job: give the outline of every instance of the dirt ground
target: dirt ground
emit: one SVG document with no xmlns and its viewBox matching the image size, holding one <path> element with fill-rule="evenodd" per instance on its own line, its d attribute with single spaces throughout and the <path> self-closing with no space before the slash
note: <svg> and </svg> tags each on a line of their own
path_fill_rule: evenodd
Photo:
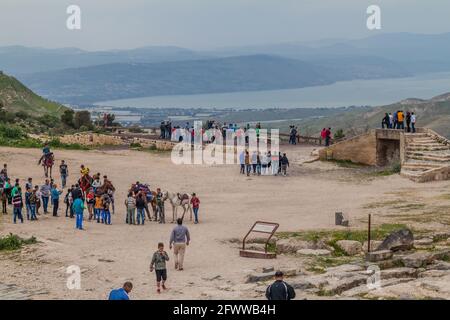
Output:
<svg viewBox="0 0 450 320">
<path fill-rule="evenodd" d="M 257 294 L 251 295 L 251 289 L 243 283 L 246 274 L 257 268 L 267 266 L 297 266 L 296 259 L 280 256 L 274 261 L 240 258 L 236 245 L 232 245 L 226 240 L 243 237 L 254 222 L 260 220 L 280 223 L 280 231 L 291 231 L 334 228 L 334 212 L 341 211 L 348 215 L 351 227 L 363 227 L 368 213 L 372 213 L 375 224 L 390 220 L 389 215 L 410 214 L 404 219 L 414 220 L 410 216 L 429 208 L 450 208 L 449 181 L 418 184 L 397 175 L 379 176 L 366 169 L 342 168 L 333 163 L 316 162 L 304 163 L 314 148 L 307 146 L 285 147 L 283 151 L 287 151 L 291 164 L 288 176 L 240 176 L 238 166 L 177 166 L 171 163 L 170 155 L 126 150 L 80 151 L 55 151 L 57 163 L 63 158 L 69 164 L 69 184 L 79 178 L 79 166 L 83 163 L 93 171 L 108 175 L 116 187 L 116 211 L 110 226 L 84 221 L 85 231 L 75 230 L 75 220 L 63 217 L 62 208 L 57 218 L 41 215 L 39 221 L 13 225 L 11 214 L 0 217 L 0 235 L 12 233 L 25 237 L 35 236 L 40 243 L 26 247 L 20 252 L 0 254 L 0 283 L 13 284 L 26 289 L 42 291 L 35 299 L 105 299 L 111 289 L 121 286 L 128 279 L 134 283 L 131 299 L 239 299 L 261 297 Z M 179 192 L 196 192 L 201 201 L 199 225 L 186 222 L 193 240 L 187 250 L 184 271 L 176 271 L 170 260 L 168 274 L 168 291 L 158 295 L 155 289 L 155 275 L 149 272 L 149 262 L 158 242 L 162 241 L 168 246 L 169 237 L 174 224 L 161 225 L 151 221 L 142 226 L 125 225 L 124 199 L 130 184 L 136 181 L 149 183 L 152 188 L 160 187 L 164 190 Z M 36 149 L 0 148 L 0 164 L 8 163 L 9 175 L 14 178 L 19 177 L 24 184 L 26 178 L 32 177 L 34 182 L 41 184 L 44 180 L 42 168 L 36 164 L 41 151 Z M 66 268 L 71 265 L 78 265 L 82 270 L 81 290 L 68 290 Z M 432 225 L 437 229 L 445 227 L 445 223 L 441 221 Z M 56 183 L 60 183 L 58 174 L 54 174 Z"/>
</svg>

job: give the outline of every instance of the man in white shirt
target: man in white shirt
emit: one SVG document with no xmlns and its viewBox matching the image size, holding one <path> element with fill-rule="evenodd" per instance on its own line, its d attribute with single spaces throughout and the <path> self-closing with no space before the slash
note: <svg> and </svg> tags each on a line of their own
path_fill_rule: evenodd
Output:
<svg viewBox="0 0 450 320">
<path fill-rule="evenodd" d="M 415 125 L 416 123 L 416 116 L 414 112 L 412 112 L 411 115 L 411 123 L 412 133 L 415 133 L 416 131 Z"/>
</svg>

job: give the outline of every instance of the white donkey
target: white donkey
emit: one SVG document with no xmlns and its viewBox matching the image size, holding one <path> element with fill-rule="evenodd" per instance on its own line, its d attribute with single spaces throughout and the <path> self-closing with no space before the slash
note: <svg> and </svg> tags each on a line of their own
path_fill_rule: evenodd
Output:
<svg viewBox="0 0 450 320">
<path fill-rule="evenodd" d="M 190 202 L 191 198 L 189 194 L 176 193 L 167 191 L 165 191 L 164 193 L 163 191 L 164 199 L 170 200 L 169 201 L 172 207 L 172 223 L 174 223 L 178 217 L 177 212 L 178 207 L 182 207 L 183 209 L 183 213 L 181 219 L 184 219 L 185 214 L 188 209 L 190 212 L 190 219 L 192 222 L 192 216 L 193 212 L 192 207 Z"/>
</svg>

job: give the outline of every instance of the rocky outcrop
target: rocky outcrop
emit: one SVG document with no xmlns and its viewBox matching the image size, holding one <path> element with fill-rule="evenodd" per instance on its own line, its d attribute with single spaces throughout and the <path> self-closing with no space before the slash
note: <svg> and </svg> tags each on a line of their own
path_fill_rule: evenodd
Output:
<svg viewBox="0 0 450 320">
<path fill-rule="evenodd" d="M 402 229 L 392 233 L 386 237 L 380 246 L 376 249 L 377 251 L 382 250 L 390 250 L 394 251 L 405 250 L 409 250 L 413 247 L 414 241 L 414 237 L 412 231 L 408 229 Z"/>
</svg>

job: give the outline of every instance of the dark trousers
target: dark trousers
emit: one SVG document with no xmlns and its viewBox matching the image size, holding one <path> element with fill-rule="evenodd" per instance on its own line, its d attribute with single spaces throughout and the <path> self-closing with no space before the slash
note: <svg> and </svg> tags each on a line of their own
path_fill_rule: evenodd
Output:
<svg viewBox="0 0 450 320">
<path fill-rule="evenodd" d="M 57 216 L 57 214 L 59 206 L 59 199 L 54 199 L 52 200 L 53 208 L 53 216 Z"/>
<path fill-rule="evenodd" d="M 7 209 L 6 211 L 7 205 L 7 199 L 5 198 L 1 200 L 2 204 L 2 212 L 3 214 L 7 214 Z"/>
<path fill-rule="evenodd" d="M 411 123 L 412 132 L 415 133 L 416 132 L 415 123 Z"/>
<path fill-rule="evenodd" d="M 245 174 L 245 164 L 241 164 L 240 167 L 240 172 L 241 174 Z"/>
</svg>

